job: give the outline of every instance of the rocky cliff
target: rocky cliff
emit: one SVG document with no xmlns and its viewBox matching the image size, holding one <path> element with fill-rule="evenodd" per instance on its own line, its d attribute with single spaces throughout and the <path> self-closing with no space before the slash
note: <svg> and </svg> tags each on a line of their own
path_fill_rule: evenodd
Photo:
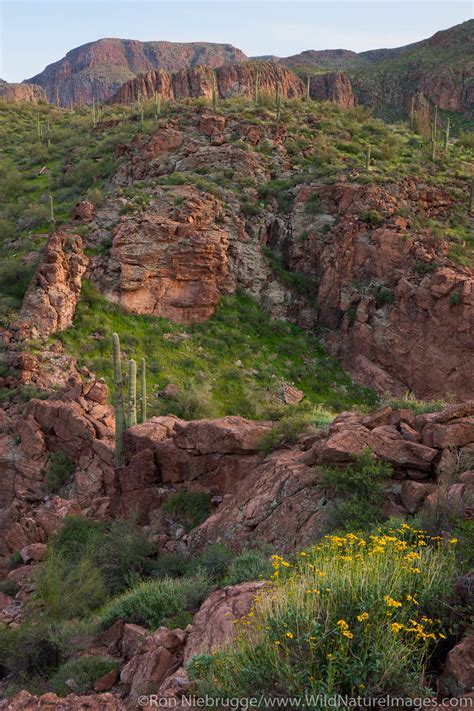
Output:
<svg viewBox="0 0 474 711">
<path fill-rule="evenodd" d="M 0 100 L 15 103 L 20 103 L 22 102 L 35 104 L 41 101 L 47 101 L 48 99 L 46 92 L 41 86 L 31 83 L 9 83 L 0 79 Z"/>
<path fill-rule="evenodd" d="M 27 81 L 40 85 L 45 91 L 50 101 L 67 107 L 72 103 L 77 105 L 90 103 L 94 99 L 104 102 L 123 84 L 137 75 L 155 69 L 162 69 L 168 72 L 175 72 L 184 68 L 205 65 L 212 67 L 245 60 L 245 54 L 231 45 L 196 42 L 192 43 L 154 42 L 142 42 L 133 40 L 113 39 L 102 39 L 73 49 L 62 59 L 48 66 L 44 71 Z"/>
<path fill-rule="evenodd" d="M 284 67 L 269 62 L 253 63 L 248 62 L 223 66 L 215 70 L 209 67 L 200 67 L 193 69 L 184 69 L 177 73 L 170 75 L 162 70 L 149 72 L 129 81 L 120 88 L 110 100 L 111 103 L 126 104 L 132 103 L 140 97 L 151 98 L 156 92 L 167 99 L 177 99 L 204 96 L 212 98 L 213 81 L 219 98 L 228 98 L 234 96 L 243 96 L 249 99 L 253 99 L 256 79 L 261 94 L 275 95 L 277 84 L 282 98 L 292 98 L 305 96 L 305 87 L 301 79 Z M 333 91 L 334 96 L 339 96 L 338 92 Z"/>
</svg>

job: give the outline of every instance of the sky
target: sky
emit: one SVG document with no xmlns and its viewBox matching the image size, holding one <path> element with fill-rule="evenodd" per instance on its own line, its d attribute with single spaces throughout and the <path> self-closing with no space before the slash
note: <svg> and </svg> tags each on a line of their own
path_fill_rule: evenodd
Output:
<svg viewBox="0 0 474 711">
<path fill-rule="evenodd" d="M 46 0 L 0 0 L 0 78 L 13 82 L 25 80 L 42 71 L 47 64 L 59 60 L 72 48 L 105 37 L 116 37 L 141 40 L 202 41 L 229 43 L 241 49 L 249 56 L 272 54 L 286 56 L 308 49 L 327 49 L 344 48 L 356 51 L 405 45 L 430 36 L 436 32 L 472 18 L 474 4 L 469 0 L 414 0 L 410 2 L 387 0 L 360 1 L 356 0 L 258 0 L 216 0 L 210 3 L 199 0 L 177 0 L 165 2 L 158 0 L 64 0 L 57 2 Z"/>
</svg>

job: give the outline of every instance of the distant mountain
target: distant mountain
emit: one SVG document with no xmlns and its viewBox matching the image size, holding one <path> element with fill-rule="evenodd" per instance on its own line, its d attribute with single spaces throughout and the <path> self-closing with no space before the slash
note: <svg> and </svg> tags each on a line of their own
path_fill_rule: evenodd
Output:
<svg viewBox="0 0 474 711">
<path fill-rule="evenodd" d="M 136 76 L 154 69 L 161 69 L 171 73 L 184 69 L 203 65 L 214 67 L 246 60 L 246 54 L 229 44 L 218 44 L 201 42 L 181 43 L 160 41 L 152 42 L 118 39 L 102 39 L 76 48 L 67 53 L 64 58 L 46 67 L 44 71 L 27 81 L 43 87 L 50 101 L 66 106 L 71 104 L 90 103 L 94 99 L 104 101 L 111 97 L 123 84 Z"/>
<path fill-rule="evenodd" d="M 421 92 L 433 103 L 448 111 L 460 111 L 472 115 L 474 111 L 474 20 L 470 20 L 452 28 L 438 32 L 428 39 L 402 47 L 390 49 L 378 49 L 357 53 L 346 50 L 308 50 L 289 57 L 276 59 L 281 63 L 294 69 L 300 76 L 305 73 L 312 74 L 334 70 L 343 70 L 347 73 L 359 102 L 371 106 L 382 115 L 394 117 L 405 114 L 412 95 Z"/>
<path fill-rule="evenodd" d="M 0 99 L 9 102 L 16 102 L 37 103 L 40 101 L 47 101 L 48 98 L 43 88 L 37 85 L 24 83 L 9 83 L 4 80 L 0 79 Z"/>
</svg>

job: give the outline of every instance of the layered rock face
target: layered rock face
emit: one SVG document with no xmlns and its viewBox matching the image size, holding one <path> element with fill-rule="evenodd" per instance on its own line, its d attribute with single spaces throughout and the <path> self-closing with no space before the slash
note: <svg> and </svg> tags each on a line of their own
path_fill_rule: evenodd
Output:
<svg viewBox="0 0 474 711">
<path fill-rule="evenodd" d="M 142 42 L 133 40 L 111 39 L 102 39 L 73 49 L 62 59 L 50 65 L 42 72 L 29 81 L 43 87 L 50 101 L 57 102 L 64 106 L 92 103 L 93 98 L 100 101 L 105 101 L 127 81 L 137 75 L 153 69 L 162 69 L 168 72 L 175 72 L 184 68 L 205 65 L 212 67 L 220 66 L 228 62 L 244 61 L 246 57 L 243 52 L 229 44 L 217 44 L 201 42 L 189 43 L 157 42 Z"/>
<path fill-rule="evenodd" d="M 111 103 L 124 104 L 134 103 L 139 97 L 152 98 L 156 92 L 167 99 L 195 98 L 201 96 L 212 97 L 214 80 L 216 92 L 220 98 L 228 98 L 234 96 L 242 96 L 252 100 L 257 80 L 260 94 L 276 95 L 277 85 L 282 98 L 293 98 L 305 96 L 305 85 L 299 77 L 288 69 L 273 62 L 228 64 L 214 70 L 208 67 L 200 67 L 182 70 L 177 73 L 170 75 L 163 71 L 151 71 L 127 82 L 110 99 Z M 330 101 L 329 92 L 324 94 L 323 87 L 319 92 Z M 339 96 L 333 89 L 332 95 Z"/>
<path fill-rule="evenodd" d="M 82 277 L 86 269 L 87 261 L 83 251 L 81 236 L 62 230 L 52 234 L 49 238 L 40 264 L 25 295 L 19 317 L 19 322 L 23 323 L 25 329 L 30 330 L 32 336 L 47 336 L 54 332 L 63 330 L 71 325 L 82 283 Z"/>
<path fill-rule="evenodd" d="M 15 103 L 27 103 L 36 104 L 42 101 L 47 102 L 48 98 L 46 93 L 41 86 L 33 84 L 8 83 L 0 79 L 0 100 Z"/>
<path fill-rule="evenodd" d="M 318 323 L 329 329 L 324 339 L 328 348 L 341 359 L 356 379 L 383 392 L 404 393 L 408 388 L 421 398 L 445 397 L 448 392 L 466 399 L 474 395 L 474 383 L 469 375 L 474 369 L 471 339 L 474 323 L 474 295 L 472 271 L 449 263 L 443 253 L 443 245 L 430 238 L 428 232 L 414 230 L 407 219 L 393 216 L 401 204 L 412 204 L 436 217 L 449 209 L 449 202 L 440 190 L 419 187 L 413 182 L 407 181 L 399 186 L 375 187 L 340 184 L 301 190 L 296 200 L 291 224 L 293 233 L 308 230 L 309 234 L 305 244 L 288 238 L 280 226 L 270 232 L 269 245 L 287 257 L 287 262 L 294 270 L 312 273 L 318 281 Z M 319 196 L 326 212 L 338 222 L 324 238 L 320 227 L 308 214 L 304 207 L 311 194 Z M 382 216 L 383 226 L 372 228 L 359 217 L 371 210 Z M 429 266 L 425 274 L 415 271 L 420 264 Z"/>
<path fill-rule="evenodd" d="M 310 94 L 312 98 L 318 101 L 330 101 L 344 107 L 348 108 L 354 106 L 356 102 L 351 83 L 347 75 L 342 72 L 334 72 L 330 73 L 317 75 L 311 78 L 310 85 Z"/>
</svg>

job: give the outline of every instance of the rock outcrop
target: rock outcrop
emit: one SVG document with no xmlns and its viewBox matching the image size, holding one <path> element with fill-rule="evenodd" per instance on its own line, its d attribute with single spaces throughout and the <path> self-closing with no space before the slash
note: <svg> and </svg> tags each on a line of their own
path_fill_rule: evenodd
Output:
<svg viewBox="0 0 474 711">
<path fill-rule="evenodd" d="M 87 696 L 80 696 L 73 694 L 63 697 L 59 697 L 52 693 L 47 693 L 41 696 L 35 696 L 26 691 L 21 691 L 8 701 L 0 702 L 0 709 L 3 711 L 127 711 L 127 708 L 121 700 L 112 694 L 103 694 Z"/>
<path fill-rule="evenodd" d="M 227 64 L 216 70 L 209 67 L 185 68 L 171 76 L 162 70 L 153 70 L 137 77 L 124 84 L 110 99 L 110 103 L 125 104 L 133 103 L 138 97 L 151 98 L 157 93 L 166 99 L 196 98 L 201 96 L 212 97 L 213 85 L 214 81 L 217 95 L 221 98 L 227 98 L 235 96 L 243 96 L 250 100 L 254 97 L 255 84 L 257 80 L 260 93 L 275 96 L 278 87 L 281 98 L 293 98 L 305 96 L 305 86 L 301 79 L 289 69 L 274 63 L 268 62 Z M 341 92 L 333 86 L 331 92 L 332 99 L 328 93 L 324 98 L 337 101 Z"/>
<path fill-rule="evenodd" d="M 470 336 L 474 327 L 474 281 L 472 271 L 449 263 L 443 253 L 443 245 L 431 239 L 429 233 L 413 229 L 408 220 L 395 218 L 395 211 L 402 203 L 414 210 L 438 216 L 449 209 L 449 199 L 438 189 L 430 189 L 408 181 L 397 186 L 380 187 L 343 184 L 301 189 L 296 199 L 291 225 L 292 233 L 310 232 L 306 243 L 288 239 L 281 229 L 270 232 L 269 245 L 284 255 L 290 268 L 309 273 L 317 280 L 318 324 L 328 329 L 324 341 L 329 350 L 339 357 L 357 380 L 382 392 L 403 393 L 410 389 L 419 398 L 443 398 L 448 393 L 467 399 L 474 396 L 474 382 L 470 374 L 474 367 Z M 318 195 L 324 206 L 324 212 L 334 217 L 338 222 L 326 236 L 322 236 L 320 227 L 306 211 L 305 206 L 311 195 Z M 372 210 L 381 222 L 374 227 L 369 225 L 362 218 Z M 429 265 L 425 273 L 416 272 L 420 265 Z"/>
<path fill-rule="evenodd" d="M 23 103 L 36 104 L 42 101 L 47 103 L 48 99 L 47 94 L 41 86 L 34 84 L 22 83 L 9 83 L 0 79 L 0 100 L 13 103 Z"/>
<path fill-rule="evenodd" d="M 354 106 L 356 101 L 350 80 L 346 74 L 342 72 L 332 72 L 325 74 L 318 74 L 311 78 L 310 85 L 310 94 L 313 99 L 317 101 L 330 101 L 344 107 L 348 108 Z"/>
<path fill-rule="evenodd" d="M 18 328 L 22 328 L 23 332 L 29 331 L 31 337 L 47 336 L 55 332 L 63 330 L 71 325 L 81 288 L 83 275 L 87 266 L 87 259 L 84 255 L 81 236 L 60 229 L 49 237 L 41 262 L 37 269 L 23 300 L 22 307 L 20 311 Z"/>
<path fill-rule="evenodd" d="M 107 38 L 83 45 L 68 52 L 64 58 L 46 67 L 44 71 L 27 81 L 37 84 L 43 88 L 51 102 L 59 100 L 62 106 L 78 105 L 90 103 L 95 99 L 103 102 L 112 96 L 124 83 L 138 75 L 154 69 L 162 69 L 168 72 L 176 72 L 181 69 L 202 65 L 217 67 L 229 62 L 245 61 L 246 57 L 242 51 L 228 44 L 217 44 L 202 42 L 180 43 L 162 41 L 152 42 Z"/>
</svg>

